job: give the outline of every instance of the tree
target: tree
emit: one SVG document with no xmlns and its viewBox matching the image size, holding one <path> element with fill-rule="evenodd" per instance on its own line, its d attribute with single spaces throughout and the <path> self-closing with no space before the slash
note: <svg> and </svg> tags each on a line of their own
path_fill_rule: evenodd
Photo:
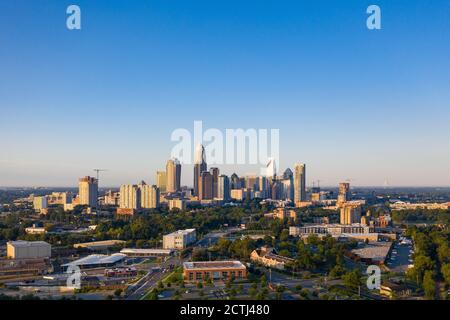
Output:
<svg viewBox="0 0 450 320">
<path fill-rule="evenodd" d="M 419 255 L 415 257 L 414 262 L 414 266 L 412 269 L 408 270 L 408 275 L 413 279 L 421 283 L 423 279 L 424 275 L 427 270 L 431 271 L 435 269 L 435 264 L 431 258 L 427 256 L 421 255 Z"/>
<path fill-rule="evenodd" d="M 433 272 L 429 270 L 426 270 L 423 279 L 423 286 L 425 293 L 425 297 L 429 299 L 434 299 L 436 295 L 436 283 L 434 279 L 433 278 Z"/>
<path fill-rule="evenodd" d="M 361 284 L 361 273 L 359 269 L 355 269 L 349 272 L 348 272 L 342 276 L 342 279 L 345 285 L 352 289 L 357 289 Z"/>
<path fill-rule="evenodd" d="M 114 291 L 114 295 L 118 298 L 120 297 L 123 291 L 121 288 L 119 288 Z"/>
<path fill-rule="evenodd" d="M 263 274 L 260 279 L 261 287 L 263 287 L 263 288 L 267 286 L 267 279 L 265 275 Z"/>
<path fill-rule="evenodd" d="M 441 270 L 441 272 L 445 281 L 448 286 L 450 286 L 450 263 L 445 263 L 447 264 L 442 265 Z"/>
</svg>

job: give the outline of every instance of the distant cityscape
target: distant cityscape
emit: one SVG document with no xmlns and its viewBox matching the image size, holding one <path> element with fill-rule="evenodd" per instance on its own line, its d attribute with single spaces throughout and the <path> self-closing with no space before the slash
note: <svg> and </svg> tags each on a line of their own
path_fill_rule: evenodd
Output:
<svg viewBox="0 0 450 320">
<path fill-rule="evenodd" d="M 444 189 L 421 188 L 400 190 L 390 188 L 352 190 L 350 181 L 341 182 L 335 189 L 321 189 L 319 180 L 306 187 L 306 164 L 297 163 L 280 174 L 273 158 L 268 161 L 264 175 L 222 175 L 218 167 L 208 168 L 204 145 L 198 145 L 196 149 L 192 187 L 183 186 L 181 179 L 182 164 L 176 159 L 168 159 L 165 171 L 156 171 L 156 185 L 148 185 L 143 181 L 136 184 L 123 184 L 117 189 L 99 189 L 100 174 L 106 169 L 94 169 L 98 175 L 81 177 L 78 182 L 78 191 L 61 189 L 45 193 L 46 189 L 12 188 L 1 191 L 0 242 L 5 248 L 0 259 L 0 297 L 4 299 L 50 298 L 93 299 L 227 299 L 231 298 L 274 299 L 407 299 L 444 298 L 449 265 L 446 261 L 448 246 L 438 249 L 442 257 L 428 266 L 415 263 L 422 259 L 435 259 L 432 252 L 422 251 L 424 233 L 434 232 L 435 241 L 447 233 L 450 213 L 450 193 Z M 383 271 L 383 278 L 375 289 L 365 286 L 367 266 L 375 266 Z M 73 270 L 78 270 L 78 282 L 73 282 Z M 432 270 L 438 270 L 438 276 L 429 277 Z"/>
</svg>

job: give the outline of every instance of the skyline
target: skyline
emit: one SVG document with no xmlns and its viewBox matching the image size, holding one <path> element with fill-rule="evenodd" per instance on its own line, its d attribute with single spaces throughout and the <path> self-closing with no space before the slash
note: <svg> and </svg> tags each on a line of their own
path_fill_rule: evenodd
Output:
<svg viewBox="0 0 450 320">
<path fill-rule="evenodd" d="M 82 9 L 82 31 L 68 31 L 65 27 L 65 9 L 71 2 L 1 2 L 0 39 L 3 45 L 0 49 L 0 137 L 0 186 L 39 186 L 62 187 L 76 186 L 79 177 L 94 175 L 94 167 L 110 170 L 100 175 L 100 187 L 110 187 L 144 180 L 154 185 L 156 172 L 164 169 L 174 143 L 170 141 L 171 132 L 178 128 L 193 129 L 194 120 L 202 120 L 206 128 L 228 129 L 251 128 L 280 129 L 280 161 L 277 166 L 281 172 L 298 162 L 307 164 L 306 185 L 310 186 L 312 180 L 321 180 L 324 186 L 335 186 L 350 178 L 352 186 L 383 186 L 385 179 L 393 187 L 450 187 L 450 158 L 448 122 L 450 118 L 450 60 L 450 2 L 436 0 L 434 7 L 420 1 L 375 1 L 382 9 L 382 31 L 368 31 L 365 25 L 365 8 L 374 1 L 348 1 L 338 4 L 321 0 L 313 3 L 303 1 L 263 2 L 215 1 L 182 2 L 75 1 Z M 259 174 L 259 166 L 217 165 L 224 174 Z M 193 165 L 182 165 L 182 185 L 192 185 Z"/>
</svg>

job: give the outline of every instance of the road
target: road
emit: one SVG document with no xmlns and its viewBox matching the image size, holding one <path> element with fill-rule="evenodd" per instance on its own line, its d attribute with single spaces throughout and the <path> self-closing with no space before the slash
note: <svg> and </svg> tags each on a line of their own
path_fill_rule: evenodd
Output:
<svg viewBox="0 0 450 320">
<path fill-rule="evenodd" d="M 165 273 L 164 270 L 169 270 L 169 265 L 174 265 L 175 268 L 183 262 L 177 257 L 171 257 L 160 264 L 160 269 L 157 271 L 153 271 L 150 269 L 145 276 L 140 279 L 139 281 L 127 296 L 126 300 L 138 300 L 142 298 L 146 293 L 156 286 L 158 282 L 168 275 L 168 273 Z"/>
</svg>

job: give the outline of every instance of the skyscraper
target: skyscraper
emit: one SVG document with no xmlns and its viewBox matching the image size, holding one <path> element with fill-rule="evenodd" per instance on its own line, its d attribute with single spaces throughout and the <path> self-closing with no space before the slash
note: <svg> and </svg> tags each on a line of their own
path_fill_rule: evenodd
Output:
<svg viewBox="0 0 450 320">
<path fill-rule="evenodd" d="M 97 207 L 98 195 L 98 180 L 92 177 L 88 176 L 84 177 L 79 179 L 79 202 L 77 202 L 81 205 L 86 205 L 92 208 L 96 208 Z"/>
<path fill-rule="evenodd" d="M 139 185 L 140 189 L 141 197 L 141 207 L 145 209 L 149 209 L 158 208 L 160 204 L 160 189 L 155 185 L 149 186 L 151 185 L 143 184 Z"/>
<path fill-rule="evenodd" d="M 339 191 L 338 200 L 337 198 L 338 205 L 341 205 L 350 200 L 350 184 L 346 182 L 344 182 L 339 184 Z"/>
<path fill-rule="evenodd" d="M 240 189 L 242 187 L 241 185 L 239 176 L 235 173 L 234 172 L 231 176 L 230 180 L 231 184 L 231 189 Z"/>
<path fill-rule="evenodd" d="M 166 172 L 167 182 L 166 191 L 170 193 L 174 193 L 180 191 L 181 191 L 181 165 L 178 159 L 174 158 L 167 161 L 166 168 Z"/>
<path fill-rule="evenodd" d="M 284 179 L 283 183 L 285 190 L 284 189 L 286 199 L 288 199 L 292 201 L 294 201 L 294 175 L 291 169 L 289 168 L 288 168 L 284 171 L 283 175 L 283 179 Z"/>
<path fill-rule="evenodd" d="M 266 177 L 261 176 L 258 180 L 259 186 L 259 190 L 261 193 L 261 197 L 264 198 L 268 197 L 269 196 L 268 187 L 268 181 Z"/>
<path fill-rule="evenodd" d="M 194 195 L 199 196 L 199 180 L 202 173 L 202 172 L 207 171 L 207 165 L 206 160 L 205 149 L 203 145 L 199 144 L 196 149 L 194 163 Z"/>
<path fill-rule="evenodd" d="M 213 180 L 213 198 L 217 197 L 218 193 L 218 188 L 219 172 L 219 168 L 214 167 L 210 169 L 210 172 L 212 176 Z"/>
<path fill-rule="evenodd" d="M 202 171 L 199 181 L 199 200 L 209 200 L 213 199 L 213 177 L 210 172 L 206 171 L 204 171 L 203 173 Z"/>
<path fill-rule="evenodd" d="M 305 164 L 300 164 L 298 163 L 294 165 L 294 199 L 295 203 L 300 202 L 305 202 L 306 200 L 306 168 Z"/>
<path fill-rule="evenodd" d="M 119 208 L 124 209 L 132 209 L 136 210 L 141 208 L 141 194 L 140 189 L 138 185 L 121 185 L 120 189 L 120 193 Z"/>
<path fill-rule="evenodd" d="M 276 168 L 275 159 L 273 158 L 269 158 L 269 160 L 266 166 L 266 177 L 269 179 L 275 179 L 276 175 Z"/>
<path fill-rule="evenodd" d="M 167 176 L 165 171 L 157 171 L 156 176 L 156 184 L 157 186 L 160 190 L 160 192 L 166 192 L 167 182 Z"/>
<path fill-rule="evenodd" d="M 230 199 L 230 180 L 228 176 L 224 175 L 220 175 L 218 178 L 218 190 L 217 197 L 218 199 L 226 201 Z"/>
</svg>

